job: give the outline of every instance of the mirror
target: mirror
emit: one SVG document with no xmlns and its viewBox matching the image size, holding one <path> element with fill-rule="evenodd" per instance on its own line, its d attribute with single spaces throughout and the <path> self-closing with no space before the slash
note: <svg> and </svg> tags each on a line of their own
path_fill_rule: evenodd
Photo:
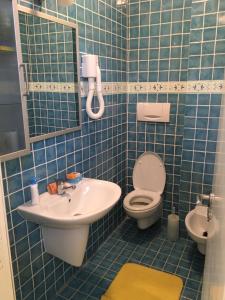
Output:
<svg viewBox="0 0 225 300">
<path fill-rule="evenodd" d="M 27 117 L 26 100 L 24 96 L 24 87 L 23 68 L 20 47 L 20 43 L 18 39 L 19 34 L 18 27 L 18 21 L 17 14 L 14 14 L 16 5 L 16 1 L 3 0 L 1 3 L 0 16 L 0 161 L 11 159 L 28 153 L 30 149 L 29 146 L 29 137 L 27 128 Z"/>
<path fill-rule="evenodd" d="M 79 87 L 78 38 L 77 26 L 74 24 L 37 11 L 32 10 L 18 5 L 19 15 L 20 34 L 23 62 L 26 67 L 27 91 L 27 103 L 30 138 L 32 142 L 80 129 L 81 120 Z"/>
</svg>

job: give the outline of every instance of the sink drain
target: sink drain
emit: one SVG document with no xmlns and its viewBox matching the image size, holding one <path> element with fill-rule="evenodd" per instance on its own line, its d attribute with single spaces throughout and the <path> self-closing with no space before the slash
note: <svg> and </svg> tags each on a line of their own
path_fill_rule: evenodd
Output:
<svg viewBox="0 0 225 300">
<path fill-rule="evenodd" d="M 77 213 L 72 216 L 78 216 L 83 215 L 81 213 Z"/>
<path fill-rule="evenodd" d="M 203 234 L 204 237 L 207 237 L 208 236 L 208 232 L 206 231 L 204 231 Z"/>
</svg>

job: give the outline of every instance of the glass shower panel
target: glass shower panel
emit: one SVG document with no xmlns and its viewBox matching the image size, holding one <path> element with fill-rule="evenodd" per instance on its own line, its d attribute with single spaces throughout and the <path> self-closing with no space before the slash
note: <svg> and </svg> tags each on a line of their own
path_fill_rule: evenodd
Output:
<svg viewBox="0 0 225 300">
<path fill-rule="evenodd" d="M 15 37 L 12 1 L 10 0 L 0 0 L 1 9 L 0 10 L 0 156 L 3 155 L 25 149 L 26 145 L 24 129 L 23 114 L 22 108 L 20 84 L 19 77 L 17 51 Z"/>
</svg>

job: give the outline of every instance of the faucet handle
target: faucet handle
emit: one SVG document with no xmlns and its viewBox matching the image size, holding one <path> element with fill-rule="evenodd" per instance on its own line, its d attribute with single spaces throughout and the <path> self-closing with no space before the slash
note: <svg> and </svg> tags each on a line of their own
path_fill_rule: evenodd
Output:
<svg viewBox="0 0 225 300">
<path fill-rule="evenodd" d="M 208 194 L 209 195 L 205 194 L 198 194 L 197 197 L 196 205 L 204 205 L 203 202 L 205 200 L 209 201 L 208 202 L 208 206 L 211 206 L 211 202 L 215 199 L 215 195 L 212 193 Z"/>
<path fill-rule="evenodd" d="M 197 194 L 196 199 L 196 205 L 203 205 L 203 200 L 210 198 L 209 197 L 209 195 L 203 194 Z"/>
<path fill-rule="evenodd" d="M 202 203 L 199 198 L 199 193 L 196 197 L 196 205 L 202 205 Z"/>
<path fill-rule="evenodd" d="M 211 208 L 212 201 L 216 200 L 215 199 L 215 194 L 214 193 L 210 193 L 209 198 L 209 205 Z"/>
</svg>

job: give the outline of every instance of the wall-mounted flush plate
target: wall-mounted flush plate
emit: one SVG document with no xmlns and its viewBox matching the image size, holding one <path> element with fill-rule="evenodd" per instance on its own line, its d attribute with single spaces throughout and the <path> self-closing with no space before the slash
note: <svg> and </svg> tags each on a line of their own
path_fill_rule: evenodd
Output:
<svg viewBox="0 0 225 300">
<path fill-rule="evenodd" d="M 170 118 L 170 103 L 138 103 L 137 106 L 137 119 L 138 121 L 157 122 L 169 122 Z"/>
</svg>

